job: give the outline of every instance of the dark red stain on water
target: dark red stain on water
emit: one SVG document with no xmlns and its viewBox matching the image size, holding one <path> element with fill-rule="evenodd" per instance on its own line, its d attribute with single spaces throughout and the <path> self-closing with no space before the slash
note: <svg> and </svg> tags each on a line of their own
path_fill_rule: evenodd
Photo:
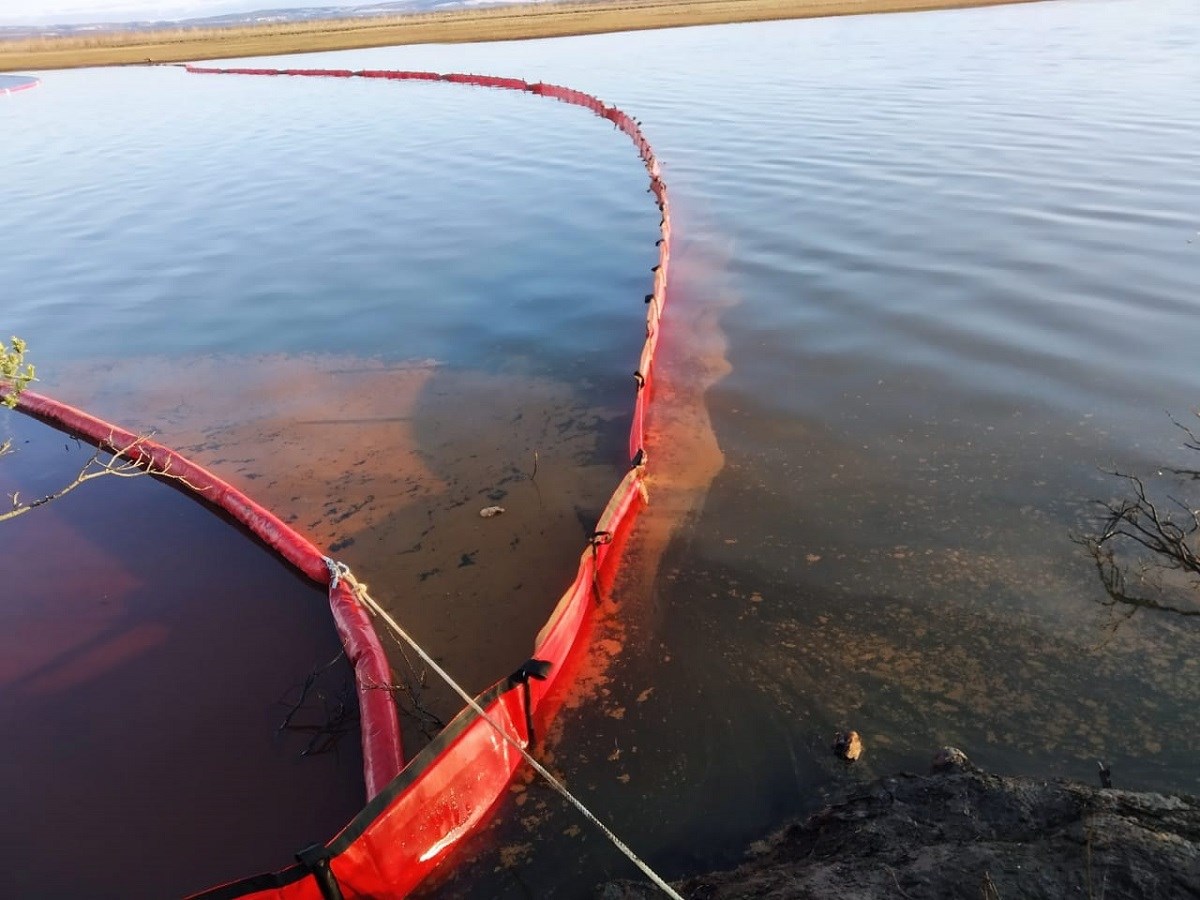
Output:
<svg viewBox="0 0 1200 900">
<path fill-rule="evenodd" d="M 3 602 L 0 610 L 0 789 L 5 811 L 0 896 L 68 898 L 158 898 L 182 895 L 225 880 L 288 864 L 294 851 L 331 837 L 363 803 L 362 767 L 349 670 L 340 659 L 317 679 L 287 730 L 279 727 L 300 696 L 305 678 L 337 658 L 340 651 L 325 598 L 234 527 L 162 483 L 144 478 L 100 478 L 70 495 L 0 527 Z M 16 432 L 19 451 L 0 463 L 0 488 L 33 496 L 68 478 L 90 453 L 39 424 L 5 413 L 5 427 Z M 341 737 L 319 731 L 341 712 L 342 700 L 351 701 Z"/>
</svg>

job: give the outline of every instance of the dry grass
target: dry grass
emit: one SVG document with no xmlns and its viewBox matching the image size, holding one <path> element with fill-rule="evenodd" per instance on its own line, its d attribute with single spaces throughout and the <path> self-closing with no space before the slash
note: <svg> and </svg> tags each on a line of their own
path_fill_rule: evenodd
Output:
<svg viewBox="0 0 1200 900">
<path fill-rule="evenodd" d="M 695 25 L 998 5 L 1037 0 L 628 0 L 495 7 L 374 19 L 269 24 L 242 27 L 106 33 L 58 38 L 30 39 L 0 42 L 0 71 L 33 70 L 169 62 L 273 55 L 422 43 L 454 43 L 511 40 Z"/>
</svg>

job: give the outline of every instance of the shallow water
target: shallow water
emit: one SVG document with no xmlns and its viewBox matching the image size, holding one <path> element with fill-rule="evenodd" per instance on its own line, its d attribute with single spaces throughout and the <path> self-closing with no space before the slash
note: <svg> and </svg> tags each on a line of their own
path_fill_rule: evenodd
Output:
<svg viewBox="0 0 1200 900">
<path fill-rule="evenodd" d="M 923 769 L 934 747 L 951 742 L 994 769 L 1094 778 L 1096 758 L 1108 760 L 1120 787 L 1199 791 L 1197 632 L 1185 622 L 1142 614 L 1121 622 L 1102 609 L 1093 567 L 1071 538 L 1087 525 L 1088 501 L 1116 490 L 1101 467 L 1150 468 L 1180 456 L 1168 413 L 1184 418 L 1199 392 L 1198 220 L 1200 16 L 1187 0 L 1060 2 L 1010 8 L 694 29 L 504 45 L 381 49 L 306 58 L 304 65 L 485 71 L 572 84 L 637 115 L 667 168 L 680 244 L 669 316 L 719 318 L 731 371 L 707 396 L 725 466 L 656 569 L 653 547 L 634 557 L 617 616 L 626 631 L 594 704 L 567 715 L 552 760 L 587 801 L 650 860 L 672 875 L 735 859 L 744 843 L 817 804 L 827 788 L 896 768 Z M 518 651 L 570 572 L 584 525 L 616 476 L 655 220 L 635 154 L 606 124 L 557 103 L 447 86 L 204 78 L 161 69 L 53 74 L 39 90 L 4 103 L 6 239 L 0 281 L 11 298 L 2 327 L 29 338 L 59 395 L 103 395 L 55 372 L 101 371 L 122 355 L 125 374 L 166 357 L 346 354 L 386 365 L 436 362 L 414 408 L 404 443 L 435 472 L 453 457 L 456 490 L 391 510 L 394 529 L 367 528 L 354 543 L 376 584 L 404 584 L 401 603 L 446 614 L 428 625 L 436 650 L 477 677 Z M 502 806 L 493 829 L 468 850 L 480 859 L 435 890 L 447 896 L 583 896 L 599 877 L 632 874 L 616 854 L 537 784 Z M 449 590 L 408 556 L 416 519 L 432 515 L 448 559 L 469 530 L 449 512 L 526 469 L 531 450 L 561 441 L 564 477 L 548 502 L 560 525 L 489 563 L 495 594 L 460 568 Z M 833 729 L 862 731 L 868 754 L 853 772 L 834 767 L 826 749 Z M 486 468 L 508 408 L 551 428 L 515 434 Z M 116 393 L 100 411 L 117 418 L 139 412 Z M 536 502 L 518 477 L 510 506 Z M 235 392 L 219 365 L 206 383 Z M 503 628 L 515 592 L 524 617 Z"/>
</svg>

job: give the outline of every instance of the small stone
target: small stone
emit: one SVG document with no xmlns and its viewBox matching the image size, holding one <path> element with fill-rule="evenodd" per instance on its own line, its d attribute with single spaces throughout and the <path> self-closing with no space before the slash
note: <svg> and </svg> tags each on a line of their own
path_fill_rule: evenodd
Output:
<svg viewBox="0 0 1200 900">
<path fill-rule="evenodd" d="M 839 732 L 834 736 L 833 751 L 839 758 L 852 763 L 861 756 L 863 749 L 863 744 L 860 736 L 857 731 L 851 731 Z"/>
<path fill-rule="evenodd" d="M 505 513 L 505 508 L 498 506 L 490 506 L 481 509 L 479 515 L 484 518 L 489 518 Z"/>
<path fill-rule="evenodd" d="M 970 766 L 969 760 L 965 753 L 957 748 L 951 747 L 943 747 L 937 751 L 932 762 L 932 772 L 940 773 L 964 770 Z"/>
</svg>

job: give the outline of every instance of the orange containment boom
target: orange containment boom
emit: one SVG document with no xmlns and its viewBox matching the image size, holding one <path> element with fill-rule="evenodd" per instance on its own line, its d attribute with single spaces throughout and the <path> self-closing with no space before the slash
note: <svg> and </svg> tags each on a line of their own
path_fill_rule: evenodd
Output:
<svg viewBox="0 0 1200 900">
<path fill-rule="evenodd" d="M 193 900 L 227 900 L 244 897 L 278 900 L 380 900 L 405 897 L 482 821 L 504 793 L 523 756 L 494 730 L 498 727 L 519 747 L 530 748 L 536 731 L 553 713 L 567 674 L 565 665 L 579 647 L 597 598 L 600 575 L 615 563 L 614 539 L 626 532 L 644 501 L 647 458 L 644 446 L 645 414 L 651 390 L 653 358 L 665 303 L 671 241 L 671 220 L 667 189 L 654 153 L 634 118 L 592 96 L 566 87 L 491 76 L 403 71 L 221 68 L 187 67 L 193 73 L 442 81 L 542 95 L 585 108 L 611 121 L 632 140 L 646 167 L 661 216 L 658 261 L 647 303 L 646 334 L 635 377 L 636 395 L 629 441 L 630 466 L 611 496 L 580 559 L 576 577 L 535 639 L 533 656 L 515 672 L 475 698 L 488 719 L 467 708 L 401 770 L 398 719 L 389 693 L 371 688 L 391 681 L 378 639 L 344 569 L 276 517 L 215 476 L 167 448 L 29 391 L 19 396 L 19 408 L 175 479 L 171 483 L 225 510 L 312 579 L 329 586 L 331 604 L 340 636 L 355 667 L 361 712 L 368 804 L 331 842 L 297 853 L 297 865 L 214 888 L 194 896 Z"/>
</svg>

